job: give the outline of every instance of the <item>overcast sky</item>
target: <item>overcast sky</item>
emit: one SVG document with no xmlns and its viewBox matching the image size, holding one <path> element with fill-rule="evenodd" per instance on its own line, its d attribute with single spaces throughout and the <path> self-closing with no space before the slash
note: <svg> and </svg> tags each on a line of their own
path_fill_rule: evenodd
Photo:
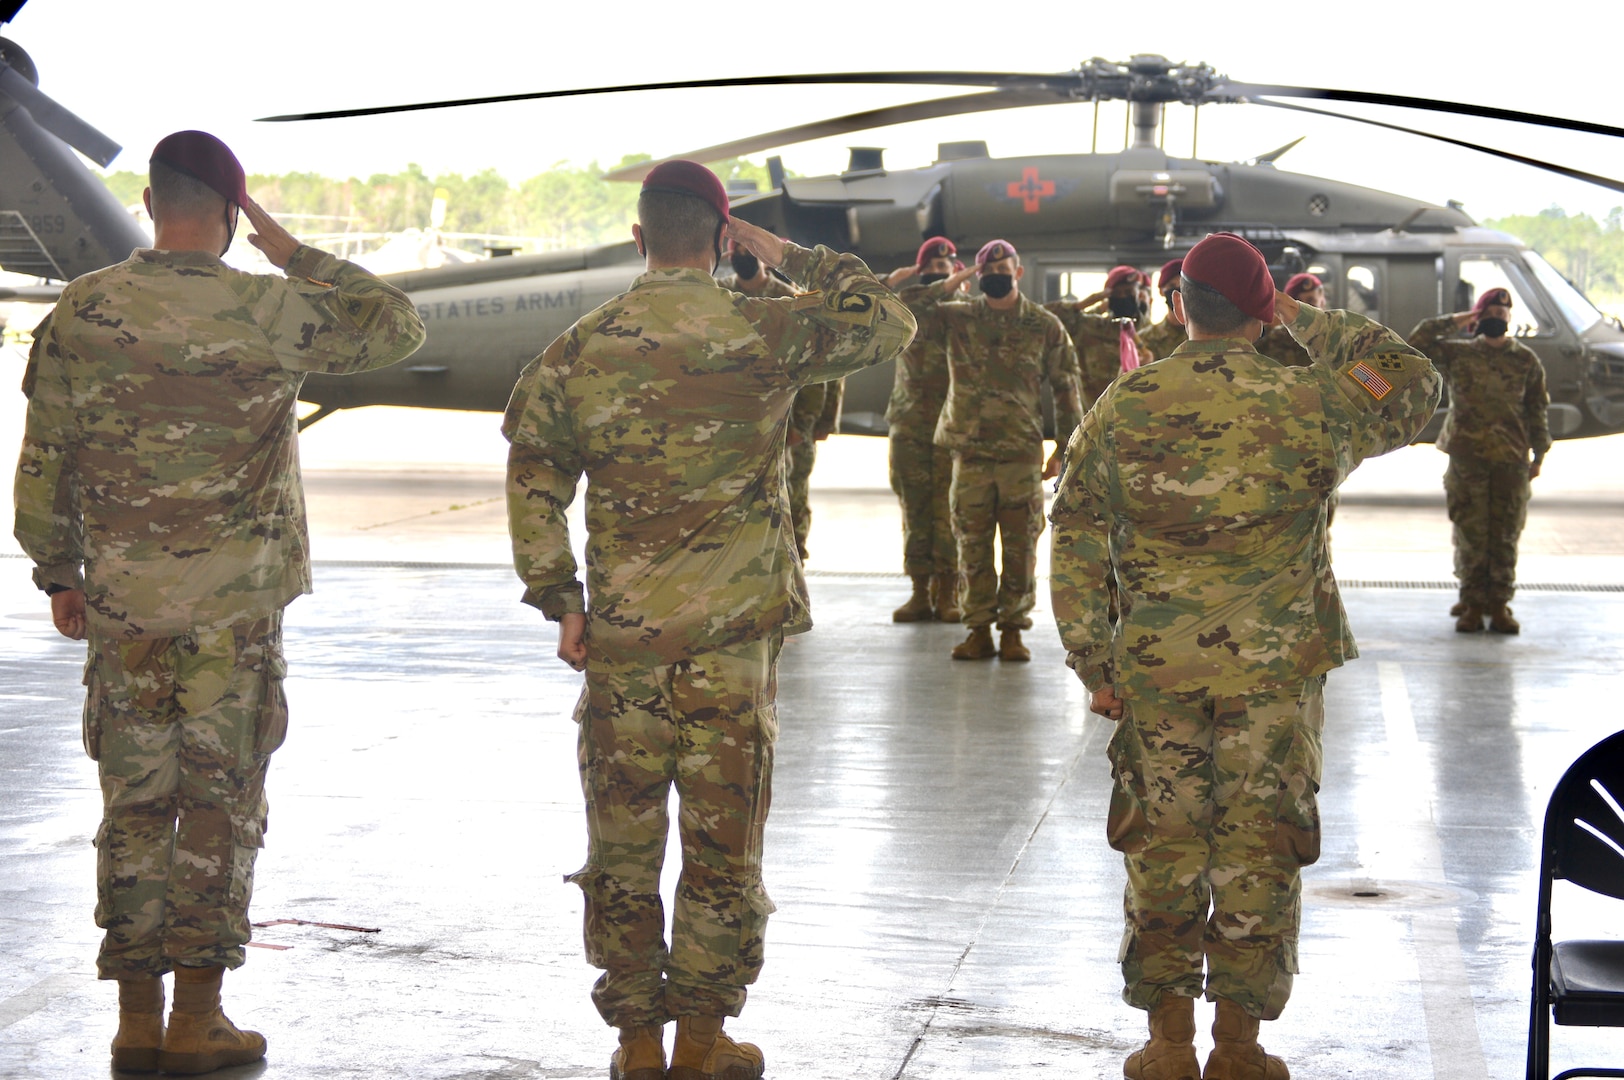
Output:
<svg viewBox="0 0 1624 1080">
<path fill-rule="evenodd" d="M 32 0 L 3 32 L 33 55 L 45 91 L 127 147 L 112 168 L 142 169 L 151 144 L 171 130 L 198 126 L 226 138 L 251 172 L 309 170 L 340 177 L 396 171 L 415 161 L 431 172 L 496 170 L 517 181 L 559 162 L 613 162 L 628 152 L 673 153 L 803 121 L 930 96 L 930 91 L 865 88 L 669 92 L 449 110 L 396 118 L 272 125 L 253 118 L 283 112 L 449 97 L 737 74 L 869 69 L 1066 70 L 1088 57 L 1160 52 L 1176 60 L 1205 61 L 1235 79 L 1386 91 L 1616 122 L 1618 36 L 1597 7 L 1562 0 L 1540 6 L 1362 3 L 1236 7 L 1230 27 L 1213 25 L 1222 3 L 1055 4 L 1002 0 L 971 4 L 780 4 L 740 5 L 627 2 L 373 3 L 297 0 L 248 6 L 186 0 Z M 1200 153 L 1208 159 L 1247 159 L 1306 134 L 1280 167 L 1392 190 L 1435 202 L 1459 198 L 1478 219 L 1557 205 L 1598 215 L 1624 202 L 1620 194 L 1409 136 L 1247 105 L 1202 109 Z M 787 166 L 806 175 L 839 170 L 850 142 L 886 146 L 891 167 L 928 164 L 939 141 L 982 138 L 996 156 L 1087 150 L 1093 107 L 1082 105 L 1018 110 L 909 125 L 783 149 Z M 1624 147 L 1619 140 L 1401 110 L 1363 109 L 1364 113 L 1624 178 Z M 1168 149 L 1188 154 L 1191 110 L 1173 109 Z M 1122 106 L 1103 109 L 1101 150 L 1122 145 Z"/>
</svg>

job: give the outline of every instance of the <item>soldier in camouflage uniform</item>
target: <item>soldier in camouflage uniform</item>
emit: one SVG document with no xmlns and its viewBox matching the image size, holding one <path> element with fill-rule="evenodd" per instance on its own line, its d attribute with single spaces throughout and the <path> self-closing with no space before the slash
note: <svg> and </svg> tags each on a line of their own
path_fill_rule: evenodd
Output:
<svg viewBox="0 0 1624 1080">
<path fill-rule="evenodd" d="M 1171 260 L 1164 264 L 1158 273 L 1156 285 L 1168 309 L 1166 316 L 1159 322 L 1140 333 L 1140 342 L 1146 363 L 1168 356 L 1187 339 L 1184 328 L 1175 318 L 1172 311 L 1172 297 L 1178 288 L 1182 262 L 1182 258 Z"/>
<path fill-rule="evenodd" d="M 952 652 L 953 659 L 1027 661 L 1031 654 L 1021 640 L 1035 602 L 1035 548 L 1044 523 L 1042 478 L 1059 473 L 1059 450 L 1044 464 L 1041 389 L 1046 382 L 1053 392 L 1057 440 L 1065 440 L 1081 418 L 1075 349 L 1057 318 L 1020 293 L 1015 285 L 1025 272 L 1012 245 L 997 239 L 984 245 L 974 261 L 983 294 L 973 302 L 940 304 L 938 310 L 947 343 L 950 377 L 949 397 L 937 423 L 935 442 L 953 452 L 952 513 L 963 577 L 963 619 L 970 633 Z M 958 285 L 958 275 L 929 287 L 947 294 Z M 994 535 L 1001 541 L 1002 580 L 994 564 Z M 1002 634 L 995 649 L 990 627 L 996 623 Z"/>
<path fill-rule="evenodd" d="M 1052 301 L 1042 306 L 1058 318 L 1070 336 L 1079 357 L 1084 408 L 1089 407 L 1124 370 L 1124 348 L 1138 348 L 1138 322 L 1148 309 L 1139 296 L 1140 271 L 1126 265 L 1113 268 L 1108 274 L 1102 291 L 1078 301 Z M 1107 304 L 1108 314 L 1094 313 L 1093 309 L 1102 301 Z M 1136 367 L 1139 359 L 1136 355 L 1132 361 Z"/>
<path fill-rule="evenodd" d="M 1259 353 L 1287 366 L 1308 367 L 1313 363 L 1312 357 L 1291 335 L 1289 326 L 1273 326 L 1268 329 L 1255 347 Z M 1300 303 L 1321 309 L 1325 308 L 1325 295 L 1322 281 L 1316 275 L 1308 273 L 1298 273 L 1289 278 L 1282 291 L 1288 296 Z"/>
<path fill-rule="evenodd" d="M 1421 322 L 1409 342 L 1431 357 L 1445 378 L 1451 404 L 1435 445 L 1450 456 L 1445 476 L 1446 503 L 1453 530 L 1455 574 L 1460 583 L 1459 600 L 1452 610 L 1458 632 L 1481 632 L 1485 615 L 1493 632 L 1515 634 L 1521 630 L 1508 605 L 1514 591 L 1518 541 L 1525 522 L 1531 485 L 1552 442 L 1548 426 L 1549 401 L 1542 364 L 1534 352 L 1507 335 L 1511 304 L 1510 291 L 1500 288 L 1487 290 L 1471 312 L 1444 315 Z M 1466 340 L 1453 339 L 1462 330 L 1476 335 Z"/>
<path fill-rule="evenodd" d="M 254 865 L 266 823 L 265 774 L 286 727 L 281 609 L 311 585 L 296 443 L 296 400 L 305 372 L 354 373 L 394 363 L 417 349 L 425 333 L 409 299 L 365 270 L 300 244 L 245 196 L 241 166 L 222 142 L 197 131 L 164 138 L 153 153 L 147 203 L 156 228 L 155 248 L 70 283 L 36 337 L 25 382 L 27 424 L 15 485 L 16 533 L 64 635 L 89 639 L 83 743 L 98 765 L 105 812 L 96 836 L 100 978 L 119 981 L 120 1027 L 112 1045 L 114 1068 L 196 1073 L 262 1058 L 266 1041 L 231 1024 L 219 1007 L 220 974 L 243 963 Z M 256 231 L 250 239 L 287 277 L 244 274 L 221 263 L 241 207 Z M 161 975 L 175 971 L 174 1011 L 165 1030 Z"/>
<path fill-rule="evenodd" d="M 916 318 L 919 329 L 913 342 L 898 360 L 887 410 L 890 484 L 901 504 L 904 538 L 904 570 L 912 582 L 912 596 L 891 615 L 894 622 L 914 622 L 932 619 L 952 623 L 961 618 L 957 545 L 952 528 L 950 506 L 952 451 L 933 442 L 936 424 L 947 397 L 949 380 L 945 333 L 936 322 L 936 307 L 950 297 L 930 287 L 954 275 L 956 248 L 946 237 L 931 237 L 920 246 L 914 266 L 895 272 L 887 279 Z"/>
<path fill-rule="evenodd" d="M 783 442 L 795 391 L 886 360 L 906 346 L 915 328 L 907 309 L 853 256 L 795 246 L 729 215 L 726 193 L 713 173 L 690 161 L 660 164 L 645 179 L 634 235 L 649 267 L 627 292 L 584 316 L 522 373 L 507 410 L 509 524 L 525 601 L 560 623 L 558 656 L 587 676 L 576 714 L 590 844 L 586 864 L 569 878 L 584 892 L 588 962 L 604 970 L 591 995 L 606 1022 L 621 1030 L 610 1073 L 621 1080 L 664 1080 L 663 1024 L 677 1019 L 670 1080 L 753 1080 L 764 1069 L 762 1052 L 721 1032 L 724 1017 L 738 1015 L 762 964 L 764 927 L 773 907 L 761 879 L 761 861 L 776 732 L 775 665 L 782 637 L 810 628 L 806 589 L 787 529 Z M 748 298 L 719 288 L 712 277 L 723 233 L 808 291 L 792 299 Z M 676 784 L 683 860 L 668 947 L 659 884 L 666 841 L 668 791 Z M 564 513 L 585 473 L 589 601 L 584 598 Z"/>
<path fill-rule="evenodd" d="M 1123 376 L 1098 402 L 1072 440 L 1053 512 L 1052 602 L 1070 666 L 1091 692 L 1091 709 L 1118 722 L 1109 749 L 1114 779 L 1107 838 L 1124 856 L 1128 877 L 1121 959 L 1127 1003 L 1150 1012 L 1151 1040 L 1124 1065 L 1130 1080 L 1284 1080 L 1289 1071 L 1257 1045 L 1258 1021 L 1280 1015 L 1297 969 L 1301 867 L 1316 860 L 1321 840 L 1316 796 L 1321 774 L 1322 688 L 1324 673 L 1356 654 L 1329 566 L 1317 541 L 1325 498 L 1361 460 L 1406 444 L 1422 429 L 1437 403 L 1438 377 L 1425 358 L 1389 331 L 1355 314 L 1319 311 L 1275 292 L 1264 256 L 1237 236 L 1209 235 L 1186 256 L 1174 309 L 1191 336 L 1172 356 Z M 1261 358 L 1251 346 L 1264 325 L 1279 320 L 1316 358 L 1311 368 L 1291 369 Z M 1203 992 L 1217 1003 L 1213 1051 L 1202 1073 L 1195 1058 L 1193 998 Z M 1114 627 L 1107 616 L 1105 581 L 1120 582 L 1123 612 Z"/>
</svg>

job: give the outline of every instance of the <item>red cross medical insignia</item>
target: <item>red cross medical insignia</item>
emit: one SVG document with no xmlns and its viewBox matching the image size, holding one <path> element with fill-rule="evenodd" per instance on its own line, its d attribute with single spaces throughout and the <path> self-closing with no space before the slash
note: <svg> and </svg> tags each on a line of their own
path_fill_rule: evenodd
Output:
<svg viewBox="0 0 1624 1080">
<path fill-rule="evenodd" d="M 1024 212 L 1030 214 L 1038 213 L 1041 207 L 1041 199 L 1056 195 L 1056 186 L 1053 180 L 1040 180 L 1039 167 L 1032 166 L 1023 168 L 1021 180 L 1008 183 L 1006 191 L 1008 198 L 1021 200 Z"/>
</svg>

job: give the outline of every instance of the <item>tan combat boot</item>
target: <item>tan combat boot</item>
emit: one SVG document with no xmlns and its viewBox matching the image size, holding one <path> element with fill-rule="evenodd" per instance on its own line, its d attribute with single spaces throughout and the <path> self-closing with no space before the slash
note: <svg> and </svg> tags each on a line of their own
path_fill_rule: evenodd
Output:
<svg viewBox="0 0 1624 1080">
<path fill-rule="evenodd" d="M 965 641 L 952 650 L 952 658 L 956 660 L 976 660 L 989 659 L 999 654 L 993 642 L 990 626 L 980 626 L 971 629 Z"/>
<path fill-rule="evenodd" d="M 959 602 L 959 582 L 957 573 L 935 574 L 932 581 L 936 619 L 944 623 L 959 623 L 962 618 L 962 609 Z"/>
<path fill-rule="evenodd" d="M 723 1018 L 717 1017 L 679 1016 L 676 1022 L 676 1032 L 668 1080 L 761 1080 L 764 1068 L 764 1056 L 759 1048 L 752 1044 L 735 1042 L 722 1032 Z"/>
<path fill-rule="evenodd" d="M 1483 628 L 1483 612 L 1475 606 L 1467 605 L 1459 616 L 1455 624 L 1455 631 L 1463 633 L 1469 633 L 1480 632 Z"/>
<path fill-rule="evenodd" d="M 119 979 L 119 1028 L 111 1043 L 112 1069 L 130 1072 L 155 1072 L 158 1068 L 158 1057 L 164 1034 L 163 1014 L 164 992 L 161 978 L 154 975 Z"/>
<path fill-rule="evenodd" d="M 1195 1031 L 1194 999 L 1173 993 L 1163 993 L 1148 1018 L 1151 1037 L 1142 1048 L 1129 1056 L 1124 1064 L 1123 1072 L 1127 1080 L 1199 1080 L 1201 1074 L 1193 1043 Z"/>
<path fill-rule="evenodd" d="M 240 1030 L 224 1015 L 220 1003 L 220 989 L 224 969 L 220 966 L 175 968 L 174 1003 L 158 1057 L 158 1067 L 164 1072 L 192 1075 L 210 1072 L 225 1067 L 250 1063 L 263 1059 L 267 1048 L 266 1040 L 257 1032 Z"/>
<path fill-rule="evenodd" d="M 1450 609 L 1449 613 L 1451 617 L 1458 617 L 1466 612 L 1468 605 L 1465 600 L 1458 600 Z"/>
<path fill-rule="evenodd" d="M 663 1045 L 663 1024 L 619 1028 L 619 1046 L 612 1056 L 610 1066 L 610 1080 L 666 1080 L 666 1062 Z"/>
<path fill-rule="evenodd" d="M 1489 630 L 1496 633 L 1513 635 L 1520 634 L 1520 623 L 1512 616 L 1511 609 L 1505 605 L 1501 605 L 1490 612 L 1489 617 Z"/>
<path fill-rule="evenodd" d="M 1020 629 L 1001 629 L 998 652 L 999 658 L 1005 661 L 1026 662 L 1031 660 L 1030 650 L 1022 644 Z"/>
<path fill-rule="evenodd" d="M 1220 998 L 1216 1000 L 1216 1014 L 1212 1029 L 1215 1044 L 1202 1074 L 1203 1080 L 1289 1080 L 1289 1071 L 1281 1058 L 1267 1054 L 1257 1041 L 1260 1019 L 1247 1013 L 1243 1007 L 1234 1001 Z"/>
<path fill-rule="evenodd" d="M 896 623 L 907 623 L 930 620 L 933 615 L 930 593 L 931 578 L 927 575 L 912 575 L 912 594 L 906 602 L 892 612 L 892 621 Z"/>
</svg>

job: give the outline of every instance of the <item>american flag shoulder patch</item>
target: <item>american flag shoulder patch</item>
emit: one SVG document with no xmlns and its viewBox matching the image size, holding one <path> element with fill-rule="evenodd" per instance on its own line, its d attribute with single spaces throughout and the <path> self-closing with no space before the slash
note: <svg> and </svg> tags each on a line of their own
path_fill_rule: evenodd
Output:
<svg viewBox="0 0 1624 1080">
<path fill-rule="evenodd" d="M 1359 362 L 1350 369 L 1348 374 L 1376 399 L 1381 400 L 1393 390 L 1392 385 L 1380 374 L 1363 362 Z"/>
</svg>

